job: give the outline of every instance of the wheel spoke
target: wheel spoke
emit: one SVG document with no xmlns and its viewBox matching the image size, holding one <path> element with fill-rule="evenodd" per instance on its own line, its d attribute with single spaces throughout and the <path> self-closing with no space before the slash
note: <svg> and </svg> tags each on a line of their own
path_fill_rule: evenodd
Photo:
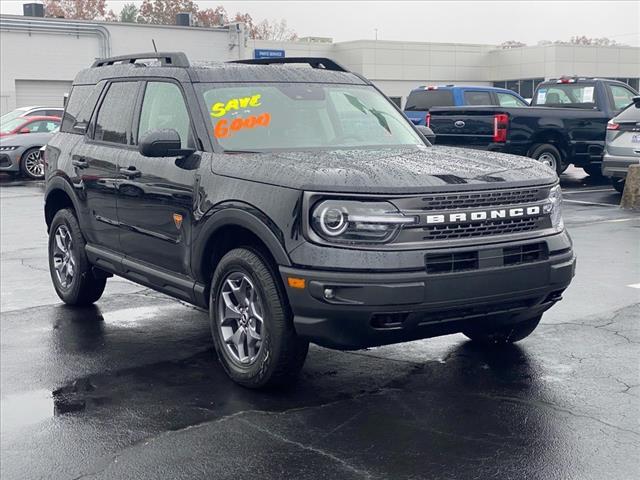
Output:
<svg viewBox="0 0 640 480">
<path fill-rule="evenodd" d="M 55 235 L 55 239 L 56 245 L 58 248 L 62 253 L 66 253 L 66 247 L 65 242 L 63 238 L 62 233 L 59 229 Z"/>
</svg>

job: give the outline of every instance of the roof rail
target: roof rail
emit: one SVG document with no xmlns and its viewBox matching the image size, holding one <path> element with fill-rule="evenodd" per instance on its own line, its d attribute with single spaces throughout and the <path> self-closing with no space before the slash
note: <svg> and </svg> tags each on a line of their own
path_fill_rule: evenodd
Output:
<svg viewBox="0 0 640 480">
<path fill-rule="evenodd" d="M 280 57 L 278 58 L 264 58 L 256 59 L 236 60 L 228 63 L 254 64 L 261 65 L 284 64 L 307 64 L 316 69 L 323 69 L 333 71 L 353 73 L 334 61 L 327 58 L 317 57 Z"/>
<path fill-rule="evenodd" d="M 127 64 L 125 63 L 133 64 L 140 60 L 154 59 L 160 61 L 161 66 L 166 66 L 188 68 L 190 65 L 189 61 L 185 53 L 181 52 L 153 52 L 149 53 L 132 54 L 99 59 L 92 64 L 92 68 L 98 67 L 109 66 L 118 63 Z"/>
</svg>

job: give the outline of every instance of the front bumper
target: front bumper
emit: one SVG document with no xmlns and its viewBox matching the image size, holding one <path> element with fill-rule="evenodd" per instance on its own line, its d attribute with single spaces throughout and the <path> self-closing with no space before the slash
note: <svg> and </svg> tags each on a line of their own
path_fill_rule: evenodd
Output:
<svg viewBox="0 0 640 480">
<path fill-rule="evenodd" d="M 15 172 L 19 171 L 20 155 L 20 150 L 13 150 L 15 151 L 0 152 L 0 172 Z"/>
<path fill-rule="evenodd" d="M 427 269 L 379 273 L 317 270 L 279 267 L 294 316 L 294 324 L 298 335 L 322 346 L 341 349 L 353 349 L 400 342 L 460 332 L 484 322 L 488 327 L 518 322 L 538 315 L 556 303 L 570 283 L 575 271 L 575 258 L 568 235 L 564 232 L 545 239 L 549 255 L 543 260 L 509 266 L 489 266 L 472 270 L 442 274 L 427 274 Z M 482 249 L 484 257 L 495 259 L 497 251 L 513 246 L 516 242 Z M 288 277 L 305 279 L 305 289 L 299 289 L 288 286 Z M 330 290 L 330 298 L 326 298 L 326 289 Z"/>
<path fill-rule="evenodd" d="M 608 177 L 625 179 L 627 175 L 628 169 L 631 165 L 636 165 L 640 164 L 640 155 L 636 158 L 628 156 L 613 156 L 607 153 L 605 153 L 602 164 L 602 174 Z"/>
</svg>

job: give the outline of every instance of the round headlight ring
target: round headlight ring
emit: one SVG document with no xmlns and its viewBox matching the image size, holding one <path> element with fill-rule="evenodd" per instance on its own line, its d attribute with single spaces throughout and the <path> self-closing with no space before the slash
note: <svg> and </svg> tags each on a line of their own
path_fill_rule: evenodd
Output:
<svg viewBox="0 0 640 480">
<path fill-rule="evenodd" d="M 328 206 L 323 208 L 320 214 L 319 223 L 321 229 L 323 233 L 329 236 L 334 237 L 338 236 L 344 233 L 348 227 L 347 210 L 337 208 L 333 206 Z"/>
</svg>

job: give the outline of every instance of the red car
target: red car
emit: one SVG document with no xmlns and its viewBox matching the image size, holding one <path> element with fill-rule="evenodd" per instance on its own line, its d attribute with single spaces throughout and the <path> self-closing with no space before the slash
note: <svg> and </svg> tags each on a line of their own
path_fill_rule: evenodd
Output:
<svg viewBox="0 0 640 480">
<path fill-rule="evenodd" d="M 25 118 L 19 117 L 8 121 L 0 126 L 0 137 L 16 134 L 31 133 L 49 133 L 59 128 L 62 118 L 50 116 L 34 116 Z"/>
</svg>

